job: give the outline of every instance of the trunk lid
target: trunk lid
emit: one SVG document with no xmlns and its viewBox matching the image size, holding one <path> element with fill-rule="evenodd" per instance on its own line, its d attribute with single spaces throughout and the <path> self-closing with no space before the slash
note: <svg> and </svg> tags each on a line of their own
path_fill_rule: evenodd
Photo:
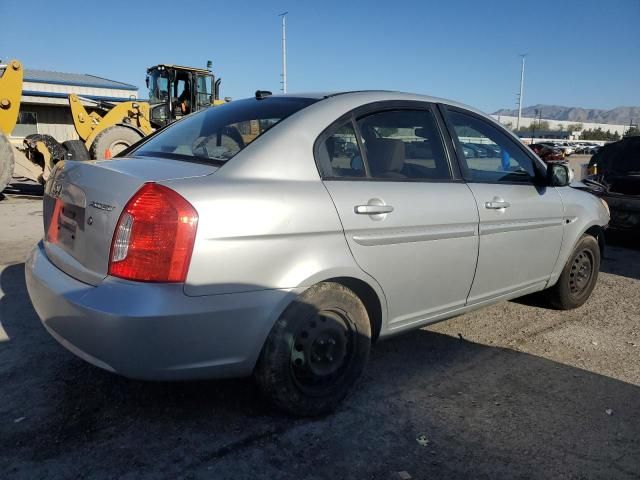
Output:
<svg viewBox="0 0 640 480">
<path fill-rule="evenodd" d="M 44 240 L 45 250 L 50 261 L 70 276 L 88 284 L 97 285 L 107 276 L 111 244 L 116 224 L 123 209 L 135 192 L 146 182 L 161 182 L 175 179 L 204 176 L 214 173 L 219 167 L 210 165 L 157 158 L 124 159 L 87 162 L 73 161 L 60 162 L 54 170 L 45 188 L 43 207 L 45 235 Z"/>
</svg>

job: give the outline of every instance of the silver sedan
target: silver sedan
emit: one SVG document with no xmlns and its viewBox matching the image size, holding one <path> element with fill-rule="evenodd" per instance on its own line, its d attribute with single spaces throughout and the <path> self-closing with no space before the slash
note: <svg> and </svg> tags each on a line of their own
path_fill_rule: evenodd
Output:
<svg viewBox="0 0 640 480">
<path fill-rule="evenodd" d="M 610 219 L 605 202 L 570 185 L 571 173 L 564 164 L 544 164 L 513 135 L 483 113 L 453 102 L 419 95 L 372 91 L 343 93 L 272 96 L 268 92 L 193 114 L 135 145 L 113 160 L 59 163 L 46 186 L 44 202 L 45 237 L 30 253 L 25 270 L 31 300 L 46 329 L 67 349 L 96 366 L 128 377 L 144 379 L 190 379 L 253 375 L 260 389 L 277 407 L 298 415 L 315 415 L 334 410 L 361 374 L 375 340 L 442 320 L 496 302 L 544 290 L 550 305 L 564 310 L 581 306 L 595 287 L 604 244 L 602 231 Z"/>
</svg>

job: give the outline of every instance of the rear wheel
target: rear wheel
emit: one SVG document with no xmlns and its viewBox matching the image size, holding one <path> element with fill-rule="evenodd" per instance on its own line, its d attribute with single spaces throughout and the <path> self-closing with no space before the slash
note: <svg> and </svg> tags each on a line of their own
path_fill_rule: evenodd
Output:
<svg viewBox="0 0 640 480">
<path fill-rule="evenodd" d="M 362 373 L 368 358 L 371 341 L 371 329 L 366 309 L 358 297 L 350 290 L 339 284 L 325 281 L 310 288 L 288 307 L 274 326 L 264 346 L 254 374 L 255 379 L 262 393 L 270 399 L 275 406 L 291 414 L 301 416 L 312 416 L 327 413 L 335 409 L 348 393 Z"/>
<path fill-rule="evenodd" d="M 144 137 L 138 132 L 131 128 L 120 126 L 113 126 L 108 128 L 96 136 L 90 147 L 91 158 L 98 159 L 110 158 L 116 155 Z"/>
<path fill-rule="evenodd" d="M 90 160 L 90 156 L 85 144 L 82 140 L 70 140 L 63 142 L 62 146 L 66 149 L 70 159 L 77 161 L 83 161 Z"/>
<path fill-rule="evenodd" d="M 596 284 L 601 260 L 598 242 L 592 235 L 583 235 L 572 252 L 556 284 L 547 291 L 549 301 L 553 307 L 563 310 L 573 309 L 583 305 L 590 296 Z"/>
</svg>

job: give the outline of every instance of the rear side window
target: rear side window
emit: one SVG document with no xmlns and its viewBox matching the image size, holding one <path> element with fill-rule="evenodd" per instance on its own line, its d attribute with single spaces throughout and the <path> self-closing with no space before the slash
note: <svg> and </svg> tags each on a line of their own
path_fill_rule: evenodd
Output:
<svg viewBox="0 0 640 480">
<path fill-rule="evenodd" d="M 330 176 L 337 177 L 365 177 L 365 172 L 364 165 L 353 124 L 349 122 L 341 126 L 331 135 L 326 139 L 321 147 L 321 154 L 327 163 L 327 170 L 331 172 Z"/>
<path fill-rule="evenodd" d="M 160 132 L 129 153 L 130 155 L 159 157 L 201 161 L 217 164 L 226 162 L 252 142 L 279 122 L 316 101 L 315 99 L 291 97 L 269 97 L 260 100 L 252 99 L 237 100 L 220 106 L 212 107 L 184 118 Z"/>
</svg>

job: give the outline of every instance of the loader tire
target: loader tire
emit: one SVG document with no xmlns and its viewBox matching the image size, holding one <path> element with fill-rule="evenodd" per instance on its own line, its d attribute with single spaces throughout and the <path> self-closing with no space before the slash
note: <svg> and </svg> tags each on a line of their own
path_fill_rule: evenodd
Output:
<svg viewBox="0 0 640 480">
<path fill-rule="evenodd" d="M 61 160 L 66 159 L 66 149 L 50 135 L 44 134 L 32 134 L 25 137 L 24 142 L 28 147 L 32 145 L 39 141 L 43 143 L 47 148 L 51 156 L 51 159 L 54 164 Z"/>
<path fill-rule="evenodd" d="M 82 140 L 69 140 L 62 143 L 67 152 L 67 159 L 78 161 L 83 161 L 90 160 L 90 156 L 85 144 Z"/>
<path fill-rule="evenodd" d="M 13 149 L 7 137 L 0 132 L 0 192 L 2 192 L 11 181 L 14 169 L 14 164 Z"/>
<path fill-rule="evenodd" d="M 131 128 L 116 125 L 108 128 L 96 136 L 90 148 L 91 159 L 103 159 L 113 157 L 133 144 L 139 141 L 143 136 L 135 130 Z M 108 150 L 109 154 L 105 154 Z"/>
</svg>

